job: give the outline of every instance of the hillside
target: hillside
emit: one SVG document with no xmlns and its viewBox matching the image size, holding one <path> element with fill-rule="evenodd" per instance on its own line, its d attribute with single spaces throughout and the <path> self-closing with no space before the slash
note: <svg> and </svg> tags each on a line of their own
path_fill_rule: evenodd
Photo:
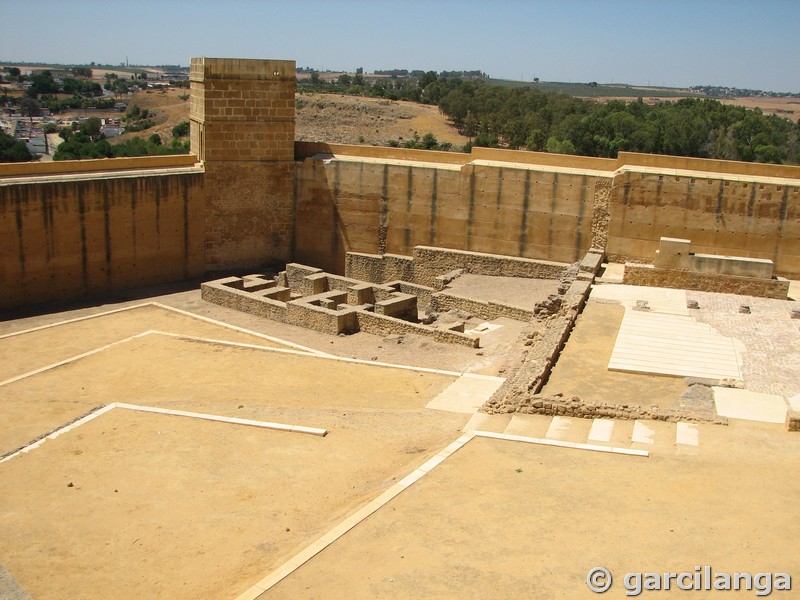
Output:
<svg viewBox="0 0 800 600">
<path fill-rule="evenodd" d="M 460 147 L 469 141 L 467 137 L 460 135 L 436 106 L 372 98 L 316 93 L 297 93 L 296 139 L 300 141 L 322 141 L 330 143 L 350 144 L 385 145 L 391 140 L 401 141 L 413 138 L 415 131 L 421 136 L 427 133 L 433 133 L 439 142 L 448 142 Z M 166 144 L 172 139 L 171 131 L 174 126 L 189 117 L 189 102 L 181 100 L 179 96 L 186 94 L 187 90 L 170 89 L 162 91 L 149 90 L 127 97 L 129 105 L 136 104 L 141 109 L 147 109 L 154 115 L 157 125 L 145 131 L 125 134 L 111 140 L 114 144 L 134 136 L 147 137 L 157 132 Z"/>
<path fill-rule="evenodd" d="M 458 132 L 436 106 L 419 104 L 405 101 L 391 101 L 386 99 L 316 93 L 297 93 L 296 140 L 301 141 L 320 141 L 345 144 L 387 145 L 390 140 L 404 141 L 413 138 L 415 131 L 420 137 L 431 132 L 440 143 L 448 142 L 460 148 L 470 140 Z"/>
</svg>

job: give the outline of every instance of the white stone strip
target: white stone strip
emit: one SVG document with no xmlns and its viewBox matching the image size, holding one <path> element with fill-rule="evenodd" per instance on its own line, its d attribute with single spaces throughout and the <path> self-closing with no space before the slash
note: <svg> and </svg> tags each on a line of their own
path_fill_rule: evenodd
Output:
<svg viewBox="0 0 800 600">
<path fill-rule="evenodd" d="M 588 435 L 588 439 L 592 441 L 610 442 L 613 433 L 614 425 L 614 421 L 610 419 L 602 419 L 594 418 L 592 426 Z"/>
<path fill-rule="evenodd" d="M 54 439 L 65 433 L 82 425 L 108 412 L 117 406 L 115 402 L 101 408 L 69 424 L 62 427 L 39 439 L 0 459 L 0 463 L 5 462 L 15 457 L 28 452 L 42 445 L 45 441 Z"/>
<path fill-rule="evenodd" d="M 481 431 L 474 431 L 475 437 L 482 437 L 512 441 L 517 441 L 534 444 L 599 452 L 619 454 L 634 456 L 649 457 L 649 451 L 642 450 L 612 447 L 550 439 L 534 438 L 516 435 Z"/>
<path fill-rule="evenodd" d="M 86 352 L 40 368 L 5 380 L 0 382 L 0 387 L 7 385 L 26 378 L 70 363 L 103 351 L 112 347 L 150 334 L 152 331 L 146 331 L 111 343 Z"/>
<path fill-rule="evenodd" d="M 640 420 L 635 420 L 631 440 L 633 443 L 654 444 L 654 435 L 655 433 L 653 429 Z"/>
<path fill-rule="evenodd" d="M 308 352 L 295 349 L 283 348 L 277 348 L 273 346 L 266 346 L 241 342 L 234 342 L 227 340 L 223 340 L 170 332 L 158 330 L 149 330 L 148 334 L 158 335 L 177 339 L 207 343 L 235 347 L 269 351 L 306 357 L 323 358 L 336 358 L 331 355 L 326 355 L 317 353 L 312 354 Z"/>
<path fill-rule="evenodd" d="M 550 425 L 545 434 L 545 438 L 558 439 L 564 439 L 570 428 L 572 423 L 568 417 L 553 416 Z"/>
<path fill-rule="evenodd" d="M 187 417 L 224 423 L 251 426 L 275 430 L 298 433 L 304 433 L 324 437 L 329 432 L 325 429 L 261 421 L 214 415 L 210 414 L 143 406 L 124 403 L 115 403 L 115 407 L 137 411 Z"/>
<path fill-rule="evenodd" d="M 461 448 L 475 436 L 471 433 L 467 433 L 457 439 L 406 477 L 396 483 L 376 498 L 347 518 L 314 542 L 265 577 L 236 598 L 236 600 L 254 600 L 318 554 L 364 520 L 444 461 L 448 457 Z"/>
<path fill-rule="evenodd" d="M 342 357 L 317 352 L 312 355 L 308 352 L 282 348 L 278 348 L 235 342 L 219 340 L 153 330 L 148 330 L 146 333 L 218 344 L 255 349 L 271 352 L 290 354 L 311 358 L 358 364 L 442 375 L 486 381 L 496 381 L 500 384 L 506 380 L 501 377 L 463 372 L 395 364 L 375 361 Z"/>
<path fill-rule="evenodd" d="M 294 433 L 302 433 L 324 437 L 329 432 L 325 429 L 279 423 L 227 417 L 203 413 L 166 409 L 121 403 L 111 403 L 87 415 L 68 424 L 0 459 L 0 463 L 39 447 L 47 440 L 55 439 L 61 435 L 86 423 L 116 408 L 167 415 L 180 416 L 225 423 L 257 427 Z"/>
<path fill-rule="evenodd" d="M 151 305 L 199 320 L 220 326 L 225 328 L 257 337 L 285 345 L 298 350 L 319 355 L 332 356 L 327 353 L 305 346 L 284 340 L 280 338 L 257 332 L 208 317 L 200 315 L 181 309 L 156 302 L 152 302 Z"/>
<path fill-rule="evenodd" d="M 151 306 L 156 303 L 149 302 L 148 303 L 138 304 L 84 316 L 65 320 L 20 331 L 0 335 L 0 340 L 7 338 L 37 331 L 86 320 L 121 312 Z"/>
<path fill-rule="evenodd" d="M 697 424 L 695 424 L 684 422 L 678 422 L 676 432 L 676 443 L 684 445 L 699 446 L 699 428 Z"/>
</svg>

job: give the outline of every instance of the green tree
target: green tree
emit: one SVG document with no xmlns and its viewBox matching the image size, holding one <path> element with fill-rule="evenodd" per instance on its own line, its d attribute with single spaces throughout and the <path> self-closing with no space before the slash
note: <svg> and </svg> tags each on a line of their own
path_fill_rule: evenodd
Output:
<svg viewBox="0 0 800 600">
<path fill-rule="evenodd" d="M 3 132 L 0 132 L 0 162 L 24 162 L 33 160 L 33 156 L 24 142 L 13 137 Z"/>
<path fill-rule="evenodd" d="M 339 76 L 338 80 L 338 84 L 347 87 L 351 85 L 352 83 L 352 78 L 347 74 L 343 74 Z"/>
<path fill-rule="evenodd" d="M 436 71 L 427 71 L 419 80 L 419 87 L 424 90 L 427 86 L 431 84 L 436 82 L 438 78 Z"/>
<path fill-rule="evenodd" d="M 77 77 L 81 77 L 92 78 L 93 72 L 91 68 L 87 67 L 82 67 L 78 66 L 71 69 L 72 74 Z"/>
<path fill-rule="evenodd" d="M 9 75 L 13 77 L 18 77 L 22 74 L 21 73 L 20 69 L 16 67 L 9 67 L 8 70 Z"/>
<path fill-rule="evenodd" d="M 97 117 L 90 117 L 82 122 L 80 126 L 80 132 L 89 137 L 92 141 L 96 141 L 100 138 L 101 132 L 101 120 Z"/>
<path fill-rule="evenodd" d="M 182 121 L 172 128 L 172 134 L 174 138 L 178 138 L 183 137 L 189 134 L 190 130 L 190 125 L 188 121 Z"/>
</svg>

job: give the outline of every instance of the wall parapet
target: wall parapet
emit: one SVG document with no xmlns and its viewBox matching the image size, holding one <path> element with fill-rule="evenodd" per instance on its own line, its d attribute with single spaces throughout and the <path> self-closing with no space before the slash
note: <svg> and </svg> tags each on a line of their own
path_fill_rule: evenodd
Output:
<svg viewBox="0 0 800 600">
<path fill-rule="evenodd" d="M 619 152 L 616 170 L 623 169 L 627 166 L 634 167 L 643 167 L 655 169 L 669 169 L 749 176 L 775 177 L 779 178 L 800 179 L 800 166 L 780 165 L 713 159 L 671 156 L 667 155 L 624 152 Z"/>
<path fill-rule="evenodd" d="M 95 159 L 41 162 L 0 163 L 0 178 L 11 177 L 30 177 L 54 175 L 103 173 L 139 170 L 164 169 L 180 167 L 193 167 L 198 163 L 198 158 L 190 153 L 185 155 L 170 155 Z"/>
</svg>

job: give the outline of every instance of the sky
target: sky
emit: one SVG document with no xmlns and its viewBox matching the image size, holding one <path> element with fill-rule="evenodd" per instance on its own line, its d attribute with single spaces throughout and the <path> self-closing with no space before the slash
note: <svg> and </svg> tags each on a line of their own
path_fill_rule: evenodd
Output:
<svg viewBox="0 0 800 600">
<path fill-rule="evenodd" d="M 291 59 L 300 67 L 352 72 L 359 66 L 369 73 L 377 69 L 480 70 L 495 78 L 550 81 L 616 83 L 677 87 L 712 85 L 800 93 L 800 0 L 459 0 L 283 0 L 140 0 L 136 2 L 112 0 L 4 0 L 0 28 L 0 61 L 119 64 L 126 60 L 139 65 L 188 64 L 191 57 Z"/>
</svg>

